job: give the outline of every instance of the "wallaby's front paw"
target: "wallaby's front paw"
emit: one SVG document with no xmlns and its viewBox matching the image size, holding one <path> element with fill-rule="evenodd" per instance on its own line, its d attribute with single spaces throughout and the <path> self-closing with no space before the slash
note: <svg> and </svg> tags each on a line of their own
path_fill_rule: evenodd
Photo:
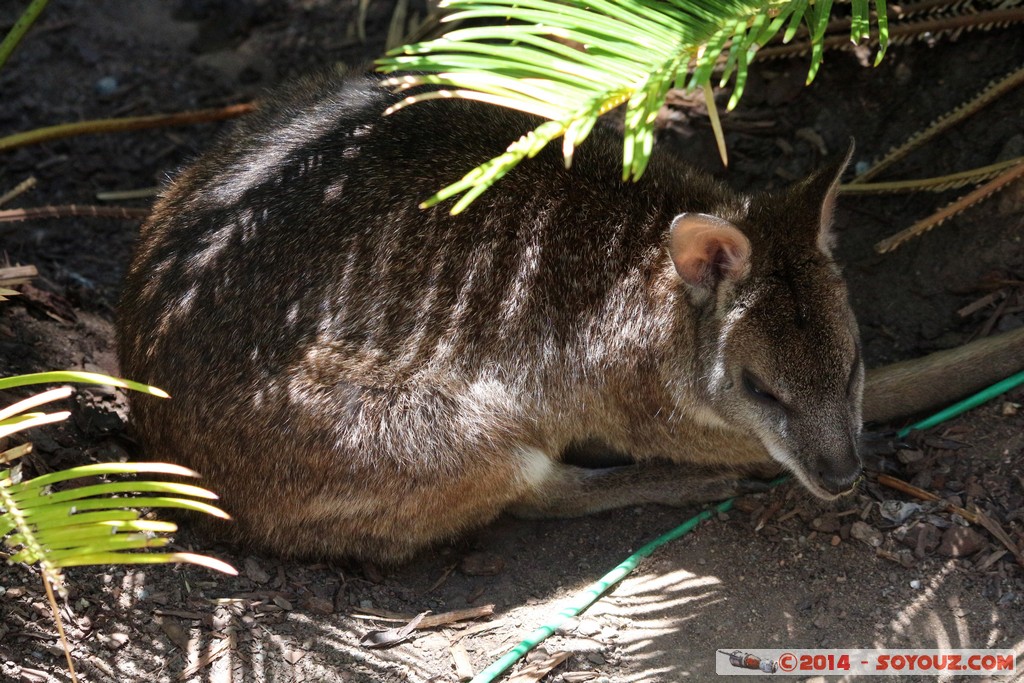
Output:
<svg viewBox="0 0 1024 683">
<path fill-rule="evenodd" d="M 741 495 L 759 493 L 765 492 L 773 488 L 771 482 L 765 480 L 749 478 L 743 478 L 736 481 L 737 491 L 737 495 Z"/>
</svg>

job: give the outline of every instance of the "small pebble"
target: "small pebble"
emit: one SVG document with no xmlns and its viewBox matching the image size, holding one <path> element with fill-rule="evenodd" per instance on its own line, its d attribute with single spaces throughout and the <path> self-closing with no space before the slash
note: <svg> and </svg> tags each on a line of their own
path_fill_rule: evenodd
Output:
<svg viewBox="0 0 1024 683">
<path fill-rule="evenodd" d="M 503 558 L 495 553 L 477 552 L 465 556 L 461 561 L 459 567 L 460 572 L 468 576 L 494 576 L 501 573 L 505 566 L 505 562 Z"/>
<path fill-rule="evenodd" d="M 883 535 L 876 529 L 866 523 L 861 521 L 857 521 L 852 524 L 850 531 L 851 536 L 874 548 L 880 547 L 883 541 Z"/>
<path fill-rule="evenodd" d="M 124 646 L 129 640 L 129 636 L 124 633 L 115 632 L 108 635 L 101 635 L 100 638 L 104 645 L 106 647 L 111 650 L 117 650 Z"/>
<path fill-rule="evenodd" d="M 937 551 L 941 555 L 948 557 L 965 557 L 971 555 L 985 547 L 988 543 L 985 537 L 968 527 L 959 527 L 955 526 L 946 530 L 942 535 L 942 539 Z"/>
<path fill-rule="evenodd" d="M 903 464 L 910 464 L 920 462 L 924 457 L 924 453 L 919 450 L 900 450 L 897 454 L 897 459 Z"/>
<path fill-rule="evenodd" d="M 910 581 L 910 587 L 916 590 L 917 588 L 918 590 L 921 586 L 921 581 L 917 579 Z"/>
<path fill-rule="evenodd" d="M 109 95 L 114 93 L 118 89 L 119 85 L 117 79 L 111 76 L 105 76 L 96 81 L 93 88 L 98 95 Z"/>
</svg>

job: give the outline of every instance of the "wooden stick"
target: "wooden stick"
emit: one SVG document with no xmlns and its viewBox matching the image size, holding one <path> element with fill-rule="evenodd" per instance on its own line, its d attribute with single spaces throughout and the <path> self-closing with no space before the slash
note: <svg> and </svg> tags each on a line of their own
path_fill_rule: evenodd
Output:
<svg viewBox="0 0 1024 683">
<path fill-rule="evenodd" d="M 37 182 L 36 177 L 31 176 L 19 183 L 9 191 L 0 196 L 0 207 L 4 204 L 28 190 L 32 188 Z"/>
<path fill-rule="evenodd" d="M 454 663 L 456 675 L 460 682 L 470 681 L 476 675 L 467 651 L 461 640 L 455 640 L 450 647 L 450 652 Z"/>
<path fill-rule="evenodd" d="M 47 218 L 86 217 L 121 219 L 126 220 L 139 220 L 147 218 L 151 212 L 151 209 L 84 205 L 71 204 L 4 210 L 0 210 L 0 223 Z"/>
<path fill-rule="evenodd" d="M 24 266 L 12 266 L 0 268 L 0 286 L 10 286 L 29 283 L 31 279 L 37 276 L 38 272 L 35 266 L 30 265 Z"/>
<path fill-rule="evenodd" d="M 426 615 L 417 625 L 417 629 L 432 628 L 456 622 L 491 616 L 494 612 L 495 604 L 490 604 L 433 615 Z M 351 614 L 351 618 L 362 619 L 370 618 L 395 622 L 408 622 L 417 615 L 409 615 L 382 610 L 366 609 L 361 608 L 362 614 Z"/>
<path fill-rule="evenodd" d="M 11 135 L 0 139 L 0 152 L 6 151 L 24 146 L 78 135 L 128 131 L 155 128 L 195 124 L 233 118 L 249 113 L 255 109 L 255 103 L 250 102 L 219 108 L 198 110 L 167 114 L 133 117 L 101 119 L 49 126 Z"/>
<path fill-rule="evenodd" d="M 900 479 L 883 474 L 877 474 L 878 483 L 905 493 L 922 500 L 937 502 L 943 505 L 945 510 L 958 514 L 969 522 L 981 526 L 987 530 L 1005 546 L 1015 557 L 1020 565 L 1024 568 L 1024 553 L 1001 527 L 998 522 L 980 510 L 969 511 L 963 508 L 949 503 L 933 493 L 926 491 Z"/>
<path fill-rule="evenodd" d="M 99 192 L 96 195 L 96 199 L 100 201 L 119 201 L 135 199 L 146 199 L 154 197 L 158 195 L 160 191 L 159 187 L 154 186 L 150 187 L 127 190 Z"/>
<path fill-rule="evenodd" d="M 980 521 L 975 514 L 961 507 L 959 507 L 947 502 L 936 494 L 924 490 L 900 479 L 884 474 L 878 474 L 877 479 L 878 483 L 893 489 L 898 490 L 909 495 L 922 500 L 941 503 L 947 511 L 957 513 L 965 519 L 974 524 L 980 524 Z"/>
</svg>

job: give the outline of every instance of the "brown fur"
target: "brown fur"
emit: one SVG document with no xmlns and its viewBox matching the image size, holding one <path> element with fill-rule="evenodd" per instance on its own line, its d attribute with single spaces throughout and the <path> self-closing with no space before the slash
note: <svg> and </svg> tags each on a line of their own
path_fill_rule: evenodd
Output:
<svg viewBox="0 0 1024 683">
<path fill-rule="evenodd" d="M 179 462 L 199 470 L 235 518 L 230 536 L 284 554 L 363 557 L 392 562 L 511 510 L 523 515 L 564 516 L 644 502 L 675 504 L 723 498 L 745 488 L 736 474 L 774 462 L 791 470 L 818 496 L 830 497 L 851 487 L 861 470 L 857 450 L 863 377 L 856 328 L 827 235 L 838 167 L 819 173 L 784 193 L 742 196 L 656 150 L 642 181 L 625 185 L 618 178 L 622 138 L 599 125 L 566 171 L 557 149 L 546 149 L 501 180 L 460 216 L 415 204 L 493 155 L 536 121 L 527 116 L 463 101 L 429 102 L 380 118 L 391 97 L 370 80 L 319 79 L 266 106 L 174 182 L 145 226 L 126 280 L 118 325 L 123 374 L 169 390 L 172 400 L 132 396 L 132 417 L 149 456 Z M 565 454 L 588 443 L 633 456 L 636 466 L 590 469 L 563 462 Z"/>
</svg>

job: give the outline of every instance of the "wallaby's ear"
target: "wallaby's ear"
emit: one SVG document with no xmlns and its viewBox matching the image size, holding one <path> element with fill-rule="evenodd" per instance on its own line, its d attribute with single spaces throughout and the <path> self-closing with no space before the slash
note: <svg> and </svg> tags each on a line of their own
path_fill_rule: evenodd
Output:
<svg viewBox="0 0 1024 683">
<path fill-rule="evenodd" d="M 835 238 L 832 228 L 836 199 L 841 177 L 852 157 L 854 150 L 854 142 L 851 137 L 848 149 L 841 159 L 813 173 L 801 186 L 804 201 L 816 203 L 820 206 L 816 241 L 818 248 L 825 254 L 831 257 L 831 252 L 835 245 Z"/>
<path fill-rule="evenodd" d="M 684 213 L 674 219 L 671 226 L 669 251 L 679 277 L 702 297 L 715 291 L 723 281 L 736 281 L 746 277 L 750 270 L 751 244 L 747 237 L 734 225 L 726 220 L 705 214 L 693 213 Z"/>
</svg>

